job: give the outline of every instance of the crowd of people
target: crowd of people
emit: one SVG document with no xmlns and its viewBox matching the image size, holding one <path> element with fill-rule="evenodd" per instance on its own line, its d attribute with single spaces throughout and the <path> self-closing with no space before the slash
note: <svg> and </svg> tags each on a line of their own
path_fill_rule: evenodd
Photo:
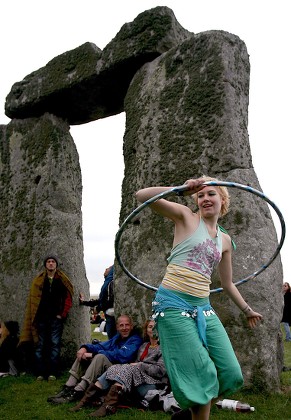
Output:
<svg viewBox="0 0 291 420">
<path fill-rule="evenodd" d="M 143 338 L 135 329 L 130 315 L 123 314 L 117 318 L 117 334 L 109 340 L 94 344 L 90 343 L 81 345 L 77 353 L 77 357 L 70 370 L 68 379 L 58 394 L 48 397 L 48 401 L 52 404 L 62 404 L 73 402 L 78 403 L 69 409 L 72 412 L 80 411 L 84 406 L 95 406 L 95 410 L 89 415 L 93 417 L 104 417 L 115 413 L 119 404 L 124 401 L 142 407 L 147 398 L 148 390 L 158 390 L 157 397 L 161 394 L 161 400 L 156 398 L 154 407 L 172 412 L 179 410 L 179 406 L 173 397 L 169 388 L 169 381 L 160 349 L 158 338 L 153 331 L 155 323 L 152 319 L 148 319 L 143 326 Z M 165 406 L 165 397 L 169 403 Z M 152 401 L 147 401 L 148 407 Z"/>
<path fill-rule="evenodd" d="M 78 403 L 70 411 L 77 411 L 86 405 L 98 406 L 98 410 L 93 412 L 92 416 L 100 417 L 114 413 L 122 395 L 127 403 L 140 405 L 146 401 L 145 396 L 148 390 L 163 391 L 162 399 L 151 405 L 161 409 L 165 406 L 167 411 L 175 410 L 179 408 L 169 389 L 169 383 L 157 338 L 153 333 L 154 321 L 146 320 L 143 336 L 135 326 L 132 319 L 128 314 L 122 314 L 115 321 L 114 310 L 114 269 L 113 265 L 105 269 L 104 280 L 98 299 L 86 301 L 80 292 L 79 305 L 91 307 L 99 314 L 104 314 L 108 339 L 104 341 L 95 340 L 81 345 L 76 354 L 76 358 L 69 371 L 69 377 L 58 394 L 46 398 L 50 404 Z M 55 381 L 60 373 L 60 363 L 61 341 L 64 323 L 72 305 L 73 287 L 68 277 L 58 267 L 58 259 L 53 253 L 44 258 L 44 270 L 33 279 L 27 300 L 23 325 L 20 335 L 18 322 L 14 321 L 1 322 L 0 333 L 0 376 L 18 375 L 21 369 L 29 369 L 36 377 L 37 381 Z M 27 354 L 32 351 L 34 356 L 30 359 Z M 163 404 L 166 399 L 168 404 Z"/>
<path fill-rule="evenodd" d="M 97 313 L 104 312 L 108 340 L 101 342 L 97 340 L 80 345 L 66 382 L 58 393 L 47 398 L 50 404 L 75 403 L 69 410 L 75 412 L 86 406 L 93 406 L 92 417 L 103 417 L 114 414 L 121 400 L 138 401 L 140 405 L 162 409 L 171 413 L 173 419 L 209 420 L 211 406 L 218 397 L 231 395 L 244 384 L 241 369 L 227 334 L 209 300 L 212 272 L 217 266 L 223 290 L 246 317 L 249 327 L 254 328 L 262 319 L 262 315 L 251 308 L 232 281 L 232 241 L 227 232 L 218 225 L 218 219 L 226 214 L 229 208 L 229 195 L 226 187 L 207 185 L 203 183 L 214 178 L 203 177 L 187 180 L 184 195 L 192 195 L 199 210 L 194 213 L 188 206 L 166 199 L 155 201 L 150 206 L 152 210 L 173 222 L 174 228 L 173 245 L 164 277 L 154 297 L 152 315 L 144 324 L 143 337 L 137 331 L 129 314 L 122 314 L 115 321 L 114 310 L 114 266 L 109 266 L 104 273 L 104 282 L 98 299 L 86 301 L 81 292 L 79 300 L 80 305 L 95 307 Z M 73 286 L 67 276 L 58 267 L 58 258 L 49 254 L 44 261 L 45 270 L 33 280 L 27 302 L 24 324 L 18 340 L 18 323 L 1 322 L 0 339 L 0 369 L 4 375 L 17 374 L 17 367 L 13 360 L 17 346 L 27 342 L 34 342 L 35 373 L 37 380 L 55 380 L 57 376 L 63 323 L 72 305 Z M 286 341 L 291 341 L 290 330 L 290 283 L 284 283 L 284 308 L 282 321 L 286 334 Z M 171 188 L 155 186 L 139 190 L 136 194 L 137 200 L 143 202 Z"/>
</svg>

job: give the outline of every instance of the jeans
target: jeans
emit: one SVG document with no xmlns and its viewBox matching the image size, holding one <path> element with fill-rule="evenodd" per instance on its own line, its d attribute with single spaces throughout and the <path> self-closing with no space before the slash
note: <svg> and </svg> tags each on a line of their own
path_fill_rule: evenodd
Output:
<svg viewBox="0 0 291 420">
<path fill-rule="evenodd" d="M 291 341 L 291 335 L 289 323 L 285 322 L 282 322 L 285 332 L 286 336 L 285 339 L 286 337 L 286 341 Z"/>
<path fill-rule="evenodd" d="M 61 348 L 61 340 L 63 329 L 63 320 L 58 318 L 52 319 L 37 322 L 37 330 L 39 339 L 35 350 L 36 366 L 36 372 L 37 376 L 57 375 L 58 371 L 58 367 L 59 359 Z"/>
</svg>

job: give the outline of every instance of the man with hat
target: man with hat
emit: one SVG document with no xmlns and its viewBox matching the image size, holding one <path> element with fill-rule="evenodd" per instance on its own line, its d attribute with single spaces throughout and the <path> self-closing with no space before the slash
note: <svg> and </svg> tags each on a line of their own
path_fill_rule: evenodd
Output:
<svg viewBox="0 0 291 420">
<path fill-rule="evenodd" d="M 20 344 L 27 342 L 33 342 L 35 346 L 35 368 L 37 380 L 42 381 L 45 377 L 49 380 L 55 380 L 58 372 L 58 366 L 61 347 L 61 340 L 63 329 L 63 324 L 72 305 L 73 286 L 65 273 L 58 269 L 58 260 L 55 255 L 49 254 L 44 260 L 44 264 L 45 270 L 33 280 L 28 298 L 23 329 L 20 336 Z"/>
</svg>

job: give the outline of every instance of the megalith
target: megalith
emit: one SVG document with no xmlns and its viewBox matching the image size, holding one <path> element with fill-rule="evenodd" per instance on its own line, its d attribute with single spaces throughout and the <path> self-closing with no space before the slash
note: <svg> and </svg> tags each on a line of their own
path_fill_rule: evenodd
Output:
<svg viewBox="0 0 291 420">
<path fill-rule="evenodd" d="M 88 310 L 80 309 L 78 302 L 78 291 L 83 290 L 88 296 L 89 288 L 84 265 L 81 207 L 82 188 L 81 172 L 77 150 L 70 134 L 68 124 L 51 114 L 44 114 L 42 117 L 11 121 L 7 126 L 1 126 L 0 135 L 1 177 L 1 217 L 0 221 L 1 259 L 0 282 L 0 319 L 17 319 L 21 325 L 23 318 L 28 294 L 33 278 L 44 269 L 43 258 L 51 252 L 59 257 L 59 268 L 67 274 L 75 287 L 74 306 L 66 322 L 63 337 L 63 350 L 66 354 L 66 359 L 70 360 L 75 353 L 77 344 L 86 341 L 90 332 L 88 320 Z M 72 330 L 76 331 L 75 335 L 69 334 Z"/>
<path fill-rule="evenodd" d="M 63 349 L 73 357 L 80 344 L 90 340 L 89 308 L 79 306 L 78 294 L 82 291 L 88 297 L 89 288 L 84 265 L 81 203 L 82 197 L 82 183 L 77 150 L 69 131 L 71 125 L 84 123 L 124 112 L 124 98 L 133 76 L 140 67 L 192 35 L 178 23 L 172 10 L 166 7 L 158 7 L 141 13 L 133 22 L 124 24 L 116 36 L 102 51 L 94 43 L 89 42 L 53 58 L 43 67 L 30 73 L 21 82 L 15 82 L 6 98 L 5 113 L 13 120 L 6 126 L 1 126 L 0 153 L 0 192 L 2 217 L 0 221 L 2 244 L 0 251 L 1 268 L 0 277 L 0 320 L 11 316 L 22 324 L 25 304 L 31 280 L 42 267 L 43 258 L 47 251 L 57 253 L 62 263 L 61 268 L 71 277 L 75 290 L 74 302 L 67 321 L 63 339 Z"/>
<path fill-rule="evenodd" d="M 74 304 L 69 316 L 64 335 L 64 350 L 73 356 L 79 344 L 90 339 L 89 310 L 78 305 L 78 293 L 89 289 L 83 257 L 82 215 L 81 211 L 82 183 L 78 154 L 69 130 L 71 125 L 85 123 L 126 111 L 126 129 L 124 137 L 124 154 L 125 166 L 120 213 L 120 224 L 137 206 L 134 192 L 141 188 L 153 185 L 181 185 L 186 179 L 204 174 L 261 189 L 253 166 L 248 136 L 248 111 L 250 66 L 246 45 L 237 36 L 223 31 L 210 31 L 194 34 L 182 28 L 169 8 L 158 7 L 142 13 L 132 22 L 125 24 L 102 52 L 93 42 L 88 42 L 51 60 L 46 66 L 33 72 L 12 86 L 5 103 L 6 114 L 13 120 L 6 126 L 0 126 L 0 237 L 1 241 L 0 300 L 0 318 L 12 317 L 22 321 L 28 291 L 32 278 L 41 270 L 44 253 L 53 251 L 59 255 L 62 268 L 72 280 L 75 289 Z M 282 311 L 282 266 L 279 256 L 261 275 L 241 286 L 240 290 L 249 304 L 264 315 L 264 322 L 254 332 L 247 328 L 245 318 L 223 293 L 212 295 L 212 303 L 226 327 L 243 370 L 246 385 L 261 390 L 278 391 L 283 360 L 280 326 Z M 277 236 L 270 211 L 265 201 L 249 193 L 231 189 L 231 211 L 221 222 L 236 243 L 237 249 L 233 254 L 234 280 L 239 280 L 254 272 L 271 257 L 277 246 Z M 143 281 L 156 287 L 162 280 L 172 242 L 172 224 L 154 214 L 147 208 L 129 225 L 122 236 L 120 253 L 128 269 Z M 150 314 L 154 292 L 138 285 L 128 278 L 116 263 L 115 295 L 116 299 L 116 316 L 127 311 L 140 325 Z M 213 288 L 219 287 L 218 274 L 213 277 Z M 176 198 L 191 205 L 191 198 Z"/>
<path fill-rule="evenodd" d="M 143 64 L 152 60 L 192 35 L 178 23 L 172 10 L 166 7 L 157 7 L 141 13 L 133 22 L 124 24 L 118 33 L 102 52 L 93 42 L 88 42 L 72 50 L 53 58 L 46 66 L 35 71 L 28 75 L 21 81 L 14 84 L 6 99 L 5 108 L 6 115 L 11 118 L 23 118 L 40 116 L 45 112 L 49 112 L 67 121 L 70 125 L 81 124 L 118 114 L 124 111 L 124 99 L 129 85 L 135 73 Z"/>
<path fill-rule="evenodd" d="M 248 122 L 249 62 L 246 46 L 237 36 L 221 31 L 210 31 L 195 35 L 144 66 L 137 72 L 129 88 L 125 99 L 126 129 L 124 144 L 125 174 L 122 189 L 121 223 L 138 205 L 134 195 L 138 189 L 154 185 L 181 185 L 187 179 L 205 174 L 219 179 L 248 185 L 261 190 L 252 162 L 247 129 Z M 246 384 L 260 386 L 265 390 L 278 389 L 282 362 L 282 351 L 278 336 L 282 304 L 281 288 L 282 282 L 282 269 L 279 257 L 261 276 L 239 287 L 241 292 L 249 304 L 264 315 L 265 321 L 254 331 L 247 327 L 245 318 L 238 309 L 223 293 L 212 296 L 212 302 L 226 327 L 243 370 Z M 254 272 L 273 255 L 277 247 L 277 237 L 268 205 L 261 199 L 249 193 L 231 189 L 231 211 L 221 222 L 236 242 L 237 248 L 233 255 L 234 271 L 234 280 L 242 279 Z M 166 259 L 171 248 L 173 227 L 170 222 L 153 213 L 147 208 L 127 226 L 120 240 L 120 256 L 128 270 L 141 280 L 156 287 L 161 281 L 167 264 Z M 117 308 L 134 311 L 141 321 L 150 314 L 150 304 L 155 292 L 144 288 L 130 279 L 119 269 L 116 280 Z M 218 276 L 215 276 L 213 287 L 219 287 Z M 182 199 L 191 206 L 191 199 Z"/>
</svg>

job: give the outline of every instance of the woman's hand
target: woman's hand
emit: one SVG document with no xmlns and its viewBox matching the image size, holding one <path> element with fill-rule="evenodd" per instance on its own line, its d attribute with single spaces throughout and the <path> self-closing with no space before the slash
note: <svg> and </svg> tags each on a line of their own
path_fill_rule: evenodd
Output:
<svg viewBox="0 0 291 420">
<path fill-rule="evenodd" d="M 261 321 L 263 318 L 263 316 L 259 313 L 255 312 L 249 307 L 248 306 L 247 311 L 243 311 L 245 314 L 247 318 L 248 324 L 251 327 L 249 328 L 253 328 L 256 327 L 257 323 Z"/>
<path fill-rule="evenodd" d="M 186 181 L 185 181 L 184 185 L 186 185 L 189 189 L 186 191 L 185 191 L 183 195 L 191 195 L 196 193 L 206 187 L 203 185 L 206 179 L 200 178 L 196 179 L 190 179 Z"/>
</svg>

